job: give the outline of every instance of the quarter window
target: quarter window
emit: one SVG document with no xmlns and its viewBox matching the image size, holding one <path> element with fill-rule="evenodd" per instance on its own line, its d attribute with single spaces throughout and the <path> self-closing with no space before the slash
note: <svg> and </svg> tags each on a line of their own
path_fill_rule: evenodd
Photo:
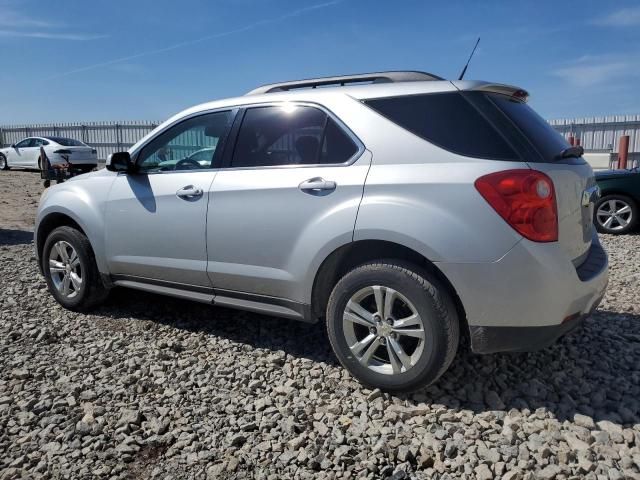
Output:
<svg viewBox="0 0 640 480">
<path fill-rule="evenodd" d="M 233 115 L 231 111 L 225 111 L 201 115 L 186 120 L 170 128 L 155 138 L 142 149 L 137 159 L 137 163 L 141 171 L 151 172 L 156 171 L 189 170 L 216 168 L 220 165 L 222 147 L 229 130 Z"/>
<path fill-rule="evenodd" d="M 239 132 L 231 165 L 233 167 L 256 167 L 294 165 L 340 164 L 346 162 L 357 152 L 358 148 L 353 141 L 332 118 L 323 111 L 317 108 L 299 105 L 285 105 L 251 108 L 246 111 Z"/>
<path fill-rule="evenodd" d="M 480 158 L 507 160 L 516 160 L 520 158 L 507 142 L 480 112 L 458 92 L 448 92 L 446 93 L 423 94 L 364 100 L 366 104 L 393 122 L 420 137 L 442 148 L 461 155 Z"/>
</svg>

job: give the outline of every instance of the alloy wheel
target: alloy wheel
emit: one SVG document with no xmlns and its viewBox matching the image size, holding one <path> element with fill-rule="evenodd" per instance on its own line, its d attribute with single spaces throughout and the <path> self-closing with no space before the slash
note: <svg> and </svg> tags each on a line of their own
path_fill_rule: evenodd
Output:
<svg viewBox="0 0 640 480">
<path fill-rule="evenodd" d="M 618 231 L 627 227 L 632 220 L 633 213 L 630 205 L 622 200 L 618 199 L 612 199 L 602 203 L 597 210 L 596 215 L 598 223 L 605 229 L 612 231 Z"/>
<path fill-rule="evenodd" d="M 82 269 L 78 255 L 75 249 L 67 241 L 58 241 L 53 246 L 49 254 L 49 258 L 48 267 L 53 284 L 60 294 L 68 298 L 73 298 L 79 294 L 83 282 Z"/>
<path fill-rule="evenodd" d="M 362 365 L 375 372 L 390 375 L 403 373 L 414 367 L 422 355 L 425 344 L 425 331 L 423 322 L 414 305 L 403 295 L 394 289 L 379 285 L 375 285 L 363 288 L 355 293 L 348 301 L 343 315 L 343 329 L 346 341 L 353 355 Z"/>
</svg>

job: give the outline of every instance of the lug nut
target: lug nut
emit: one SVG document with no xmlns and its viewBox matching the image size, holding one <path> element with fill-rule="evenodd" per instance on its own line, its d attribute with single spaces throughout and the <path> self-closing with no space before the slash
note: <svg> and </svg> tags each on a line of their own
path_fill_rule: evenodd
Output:
<svg viewBox="0 0 640 480">
<path fill-rule="evenodd" d="M 389 325 L 393 325 L 394 321 L 392 318 L 387 318 L 386 321 Z"/>
<path fill-rule="evenodd" d="M 385 337 L 381 337 L 380 340 L 381 345 L 386 345 L 386 339 Z"/>
<path fill-rule="evenodd" d="M 377 335 L 377 329 L 374 327 L 370 327 L 370 333 L 375 335 L 376 333 Z"/>
</svg>

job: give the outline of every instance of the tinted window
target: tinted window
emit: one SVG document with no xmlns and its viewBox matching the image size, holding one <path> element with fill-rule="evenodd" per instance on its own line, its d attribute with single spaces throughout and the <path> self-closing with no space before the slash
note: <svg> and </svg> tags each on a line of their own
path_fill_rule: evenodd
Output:
<svg viewBox="0 0 640 480">
<path fill-rule="evenodd" d="M 28 139 L 23 140 L 15 145 L 16 148 L 27 148 L 31 146 L 32 144 L 33 139 L 30 138 Z"/>
<path fill-rule="evenodd" d="M 58 144 L 64 146 L 85 146 L 87 145 L 78 140 L 73 139 L 64 137 L 48 137 L 49 139 Z"/>
<path fill-rule="evenodd" d="M 563 136 L 551 127 L 548 123 L 526 104 L 518 100 L 502 95 L 487 95 L 500 110 L 507 115 L 530 141 L 534 146 L 546 160 L 552 160 L 566 148 L 570 146 Z"/>
<path fill-rule="evenodd" d="M 336 164 L 343 163 L 350 159 L 357 150 L 357 146 L 328 115 L 321 110 L 313 107 L 288 105 L 250 108 L 246 112 L 239 133 L 232 161 L 232 167 L 245 167 L 316 164 Z"/>
<path fill-rule="evenodd" d="M 518 156 L 506 141 L 484 117 L 458 92 L 441 93 L 405 96 L 366 100 L 365 103 L 395 123 L 437 146 L 458 154 L 473 157 L 506 160 L 518 159 Z"/>
<path fill-rule="evenodd" d="M 143 148 L 137 158 L 137 163 L 143 171 L 166 170 L 188 170 L 218 166 L 218 161 L 224 139 L 228 133 L 233 116 L 231 111 L 226 111 L 207 114 L 191 118 L 175 125 L 156 137 Z"/>
</svg>

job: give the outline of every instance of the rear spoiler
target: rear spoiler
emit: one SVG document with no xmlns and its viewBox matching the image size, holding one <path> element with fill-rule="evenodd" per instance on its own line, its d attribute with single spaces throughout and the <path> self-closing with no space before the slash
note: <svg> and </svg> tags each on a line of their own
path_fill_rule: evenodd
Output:
<svg viewBox="0 0 640 480">
<path fill-rule="evenodd" d="M 495 93 L 505 95 L 524 102 L 527 102 L 530 94 L 525 90 L 515 86 L 503 84 L 468 81 L 453 81 L 451 82 L 458 90 L 465 91 L 481 91 L 489 93 Z"/>
</svg>

